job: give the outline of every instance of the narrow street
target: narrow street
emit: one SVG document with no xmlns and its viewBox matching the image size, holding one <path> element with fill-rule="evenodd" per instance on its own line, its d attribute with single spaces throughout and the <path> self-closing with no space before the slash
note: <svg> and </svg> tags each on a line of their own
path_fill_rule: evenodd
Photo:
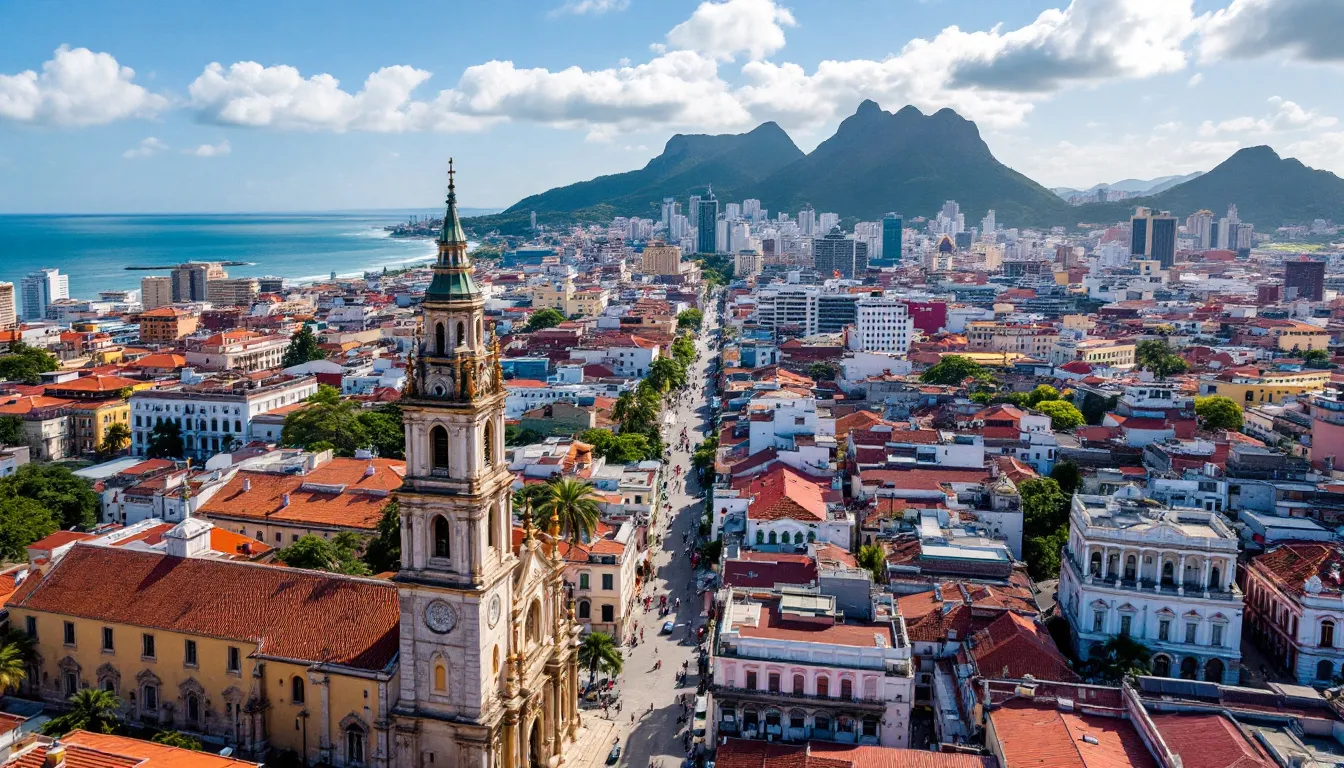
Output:
<svg viewBox="0 0 1344 768">
<path fill-rule="evenodd" d="M 622 756 L 619 764 L 641 768 L 651 765 L 674 768 L 686 758 L 682 737 L 690 723 L 689 713 L 685 724 L 676 722 L 683 712 L 679 698 L 683 696 L 692 707 L 698 683 L 695 630 L 706 622 L 704 596 L 695 594 L 694 575 L 688 548 L 695 547 L 704 500 L 695 497 L 700 487 L 694 478 L 688 479 L 684 490 L 677 490 L 674 467 L 681 466 L 681 478 L 691 472 L 690 452 L 679 447 L 681 428 L 686 427 L 691 449 L 709 434 L 710 367 L 713 354 L 709 341 L 719 322 L 714 300 L 710 300 L 697 341 L 700 359 L 691 366 L 687 391 L 682 404 L 667 408 L 676 421 L 663 429 L 672 457 L 668 465 L 670 514 L 658 518 L 663 540 L 650 548 L 657 575 L 644 587 L 643 595 L 654 597 L 652 610 L 638 614 L 637 622 L 644 639 L 635 647 L 626 646 L 625 668 L 622 677 L 622 710 L 610 714 L 621 730 Z M 680 609 L 660 618 L 657 598 L 666 593 L 669 604 L 680 598 Z M 676 627 L 667 635 L 660 633 L 663 622 L 672 618 Z M 688 672 L 682 686 L 676 680 L 685 662 Z M 601 710 L 589 710 L 585 717 L 602 717 Z M 695 385 L 700 387 L 697 395 L 688 394 Z"/>
</svg>

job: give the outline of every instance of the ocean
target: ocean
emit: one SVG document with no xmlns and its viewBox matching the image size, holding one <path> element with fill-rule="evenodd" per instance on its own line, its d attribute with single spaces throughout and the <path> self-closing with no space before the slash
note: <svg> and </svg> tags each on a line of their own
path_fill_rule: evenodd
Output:
<svg viewBox="0 0 1344 768">
<path fill-rule="evenodd" d="M 407 221 L 411 215 L 438 216 L 438 209 L 293 214 L 77 215 L 0 215 L 0 280 L 18 283 L 24 275 L 41 268 L 57 268 L 68 275 L 71 298 L 97 298 L 98 291 L 138 288 L 142 276 L 167 275 L 169 270 L 126 270 L 125 266 L 170 266 L 189 261 L 252 261 L 252 266 L 225 267 L 230 277 L 278 275 L 297 283 L 327 279 L 333 271 L 340 277 L 358 276 L 366 270 L 412 266 L 433 260 L 437 248 L 431 240 L 390 238 L 382 227 Z M 465 216 L 486 212 L 462 210 Z"/>
</svg>

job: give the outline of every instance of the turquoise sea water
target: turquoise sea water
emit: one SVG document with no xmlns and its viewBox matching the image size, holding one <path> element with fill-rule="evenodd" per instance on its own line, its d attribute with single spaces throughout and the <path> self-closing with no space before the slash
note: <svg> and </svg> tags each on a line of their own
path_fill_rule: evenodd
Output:
<svg viewBox="0 0 1344 768">
<path fill-rule="evenodd" d="M 434 258 L 435 244 L 423 239 L 388 238 L 382 227 L 406 221 L 411 215 L 442 215 L 436 209 L 298 214 L 140 215 L 0 215 L 0 281 L 15 282 L 34 270 L 54 267 L 69 275 L 71 297 L 95 299 L 101 290 L 138 288 L 141 277 L 168 274 L 168 270 L 125 270 L 128 265 L 173 265 L 188 261 L 247 261 L 254 265 L 226 268 L 230 277 L 276 275 L 297 281 L 325 279 L 334 271 L 340 276 L 357 276 L 365 270 L 421 264 Z"/>
</svg>

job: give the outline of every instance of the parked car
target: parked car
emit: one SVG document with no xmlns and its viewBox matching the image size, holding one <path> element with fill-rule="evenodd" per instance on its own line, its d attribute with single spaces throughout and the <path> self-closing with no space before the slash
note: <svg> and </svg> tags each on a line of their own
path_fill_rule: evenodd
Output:
<svg viewBox="0 0 1344 768">
<path fill-rule="evenodd" d="M 674 631 L 675 622 L 672 620 L 667 620 L 662 626 L 662 634 L 670 634 Z"/>
<path fill-rule="evenodd" d="M 620 745 L 615 745 L 608 754 L 606 762 L 607 765 L 613 765 L 618 762 L 622 751 Z"/>
</svg>

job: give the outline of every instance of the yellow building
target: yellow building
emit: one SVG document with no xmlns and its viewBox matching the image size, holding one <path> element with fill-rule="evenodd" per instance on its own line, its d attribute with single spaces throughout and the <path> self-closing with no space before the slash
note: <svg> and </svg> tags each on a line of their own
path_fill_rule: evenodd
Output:
<svg viewBox="0 0 1344 768">
<path fill-rule="evenodd" d="M 1275 349 L 1282 352 L 1302 352 L 1328 349 L 1330 342 L 1330 335 L 1323 328 L 1304 322 L 1288 320 L 1275 321 L 1268 329 L 1269 334 L 1274 343 Z"/>
<path fill-rule="evenodd" d="M 169 542 L 167 554 L 77 543 L 44 572 L 29 578 L 8 601 L 11 625 L 35 639 L 36 660 L 24 685 L 26 694 L 58 706 L 80 689 L 96 687 L 111 691 L 124 701 L 124 717 L 134 725 L 185 731 L 228 743 L 243 755 L 262 758 L 267 750 L 293 750 L 310 763 L 387 768 L 392 748 L 388 711 L 396 696 L 397 629 L 401 613 L 394 584 L 319 572 L 187 556 L 200 543 L 184 537 Z"/>
<path fill-rule="evenodd" d="M 1238 368 L 1211 376 L 1202 377 L 1199 383 L 1200 396 L 1221 395 L 1244 405 L 1282 402 L 1284 397 L 1323 391 L 1330 380 L 1330 372 L 1322 370 L 1284 371 L 1265 371 L 1252 368 Z"/>
<path fill-rule="evenodd" d="M 1016 352 L 1032 357 L 1044 359 L 1058 338 L 1058 333 L 1052 326 L 1044 324 L 1019 324 L 994 321 L 972 321 L 967 324 L 966 335 L 969 349 L 976 351 L 1005 352 Z"/>
<path fill-rule="evenodd" d="M 88 454 L 96 452 L 103 443 L 108 427 L 116 423 L 120 423 L 127 427 L 126 441 L 120 448 L 127 448 L 130 444 L 130 406 L 128 400 L 116 399 L 117 400 L 76 402 L 69 408 L 70 448 L 75 454 Z"/>
<path fill-rule="evenodd" d="M 1052 346 L 1048 358 L 1054 365 L 1061 365 L 1075 361 L 1082 361 L 1094 366 L 1125 369 L 1135 366 L 1136 345 L 1132 342 L 1100 338 L 1080 340 L 1059 340 Z"/>
<path fill-rule="evenodd" d="M 567 279 L 559 283 L 547 283 L 535 286 L 531 289 L 531 300 L 534 308 L 552 308 L 558 310 L 567 317 L 582 316 L 597 316 L 605 310 L 609 300 L 609 294 L 605 289 L 595 286 L 576 289 L 572 280 Z"/>
<path fill-rule="evenodd" d="M 676 275 L 680 273 L 681 251 L 680 247 L 668 245 L 661 241 L 654 241 L 647 245 L 642 253 L 641 267 L 640 271 L 645 274 L 654 275 Z"/>
</svg>

